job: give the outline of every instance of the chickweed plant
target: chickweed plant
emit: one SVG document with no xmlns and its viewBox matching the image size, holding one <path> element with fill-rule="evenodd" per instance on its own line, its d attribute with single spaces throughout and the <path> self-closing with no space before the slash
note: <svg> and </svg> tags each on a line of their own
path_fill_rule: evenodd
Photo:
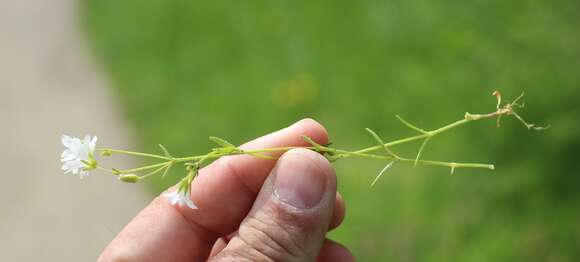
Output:
<svg viewBox="0 0 580 262">
<path fill-rule="evenodd" d="M 88 176 L 90 171 L 100 170 L 118 177 L 121 182 L 136 183 L 157 175 L 165 177 L 172 168 L 179 167 L 184 169 L 184 176 L 177 185 L 175 191 L 164 195 L 171 204 L 181 206 L 185 205 L 193 209 L 198 209 L 190 198 L 191 183 L 195 178 L 200 169 L 214 160 L 224 156 L 239 155 L 250 155 L 254 157 L 274 160 L 278 158 L 271 155 L 272 152 L 284 152 L 298 147 L 294 146 L 266 148 L 245 150 L 221 138 L 215 137 L 208 138 L 218 146 L 204 154 L 178 157 L 172 155 L 163 145 L 159 144 L 162 154 L 147 153 L 108 148 L 96 148 L 97 137 L 87 136 L 83 139 L 62 135 L 62 142 L 66 149 L 61 155 L 62 169 L 67 173 L 77 174 L 82 178 Z M 310 146 L 303 147 L 317 152 L 325 156 L 331 162 L 353 157 L 372 159 L 382 161 L 387 165 L 380 171 L 371 184 L 372 187 L 384 173 L 395 164 L 438 166 L 449 168 L 451 175 L 459 168 L 474 168 L 494 170 L 495 165 L 484 163 L 470 163 L 450 162 L 422 159 L 422 153 L 430 141 L 438 135 L 473 121 L 496 118 L 498 128 L 503 116 L 512 116 L 524 125 L 528 130 L 543 130 L 550 127 L 539 127 L 523 119 L 515 110 L 525 107 L 521 101 L 523 94 L 510 102 L 502 103 L 502 98 L 499 91 L 494 91 L 492 95 L 497 99 L 495 111 L 489 113 L 479 114 L 465 113 L 463 118 L 433 130 L 426 130 L 418 127 L 398 115 L 396 117 L 402 124 L 416 132 L 416 135 L 389 141 L 385 141 L 371 129 L 365 128 L 372 139 L 376 142 L 375 146 L 354 150 L 341 149 L 333 147 L 329 144 L 323 145 L 317 143 L 307 136 L 302 137 Z M 143 166 L 129 169 L 105 168 L 96 160 L 96 151 L 105 158 L 117 154 L 122 154 L 150 159 L 153 163 Z M 396 153 L 392 147 L 415 141 L 422 141 L 417 153 L 411 157 L 406 157 Z"/>
</svg>

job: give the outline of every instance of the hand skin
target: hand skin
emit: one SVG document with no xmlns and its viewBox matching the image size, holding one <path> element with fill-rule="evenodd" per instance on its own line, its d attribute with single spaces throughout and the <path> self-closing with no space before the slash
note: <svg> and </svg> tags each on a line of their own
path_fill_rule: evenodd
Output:
<svg viewBox="0 0 580 262">
<path fill-rule="evenodd" d="M 158 197 L 129 223 L 104 250 L 98 261 L 236 261 L 354 261 L 352 254 L 344 246 L 325 238 L 326 232 L 340 225 L 345 215 L 345 204 L 336 189 L 336 176 L 329 162 L 321 155 L 307 149 L 294 149 L 285 153 L 276 161 L 244 155 L 223 157 L 202 169 L 192 184 L 191 198 L 199 209 L 193 210 L 186 207 L 172 206 L 162 197 Z M 304 119 L 286 128 L 246 143 L 240 148 L 251 149 L 285 146 L 308 146 L 301 136 L 306 134 L 319 144 L 326 144 L 328 140 L 326 129 L 314 120 Z"/>
</svg>

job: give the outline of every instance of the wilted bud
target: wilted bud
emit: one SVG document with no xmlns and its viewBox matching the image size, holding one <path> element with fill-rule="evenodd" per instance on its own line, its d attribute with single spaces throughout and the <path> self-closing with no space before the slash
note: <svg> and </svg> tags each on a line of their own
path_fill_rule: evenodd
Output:
<svg viewBox="0 0 580 262">
<path fill-rule="evenodd" d="M 135 183 L 139 181 L 140 179 L 140 177 L 134 174 L 123 174 L 119 176 L 119 180 L 124 182 L 131 183 Z"/>
</svg>

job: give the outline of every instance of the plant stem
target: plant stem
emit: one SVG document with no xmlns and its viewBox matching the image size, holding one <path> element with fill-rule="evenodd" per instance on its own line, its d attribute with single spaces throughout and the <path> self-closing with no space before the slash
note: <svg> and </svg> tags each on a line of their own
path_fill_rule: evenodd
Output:
<svg viewBox="0 0 580 262">
<path fill-rule="evenodd" d="M 169 166 L 178 163 L 194 161 L 200 166 L 204 161 L 216 159 L 223 156 L 236 155 L 253 155 L 262 153 L 283 152 L 293 149 L 302 148 L 313 150 L 323 153 L 328 153 L 332 155 L 337 155 L 336 159 L 350 157 L 356 157 L 407 162 L 412 162 L 416 164 L 442 166 L 450 168 L 452 173 L 457 168 L 483 168 L 493 170 L 494 166 L 490 164 L 470 163 L 461 163 L 426 160 L 420 160 L 419 157 L 425 142 L 415 159 L 400 157 L 391 153 L 388 156 L 368 153 L 402 144 L 423 139 L 427 141 L 434 136 L 470 122 L 478 120 L 496 117 L 506 114 L 512 114 L 511 108 L 501 108 L 494 112 L 486 114 L 474 114 L 466 113 L 464 118 L 434 130 L 428 131 L 419 128 L 415 126 L 398 116 L 396 117 L 406 125 L 422 134 L 403 138 L 384 143 L 379 137 L 380 144 L 354 151 L 343 150 L 320 145 L 313 142 L 313 146 L 293 146 L 268 148 L 248 150 L 236 150 L 220 152 L 216 151 L 212 151 L 207 154 L 184 157 L 177 158 L 145 153 L 124 150 L 110 149 L 97 149 L 100 151 L 162 159 L 167 161 L 159 163 L 137 168 L 122 170 L 117 170 L 120 174 L 135 173 L 155 169 L 141 177 L 144 178 L 158 173 Z M 98 168 L 103 170 L 112 171 L 102 168 Z"/>
<path fill-rule="evenodd" d="M 101 149 L 97 149 L 97 151 L 104 152 L 119 153 L 124 154 L 137 156 L 141 156 L 155 158 L 163 159 L 167 160 L 171 160 L 171 158 L 159 155 L 131 151 L 114 149 L 107 148 L 103 148 Z"/>
<path fill-rule="evenodd" d="M 120 170 L 117 171 L 121 174 L 135 173 L 147 170 L 164 166 L 170 164 L 168 163 L 172 161 L 166 161 L 168 162 L 164 162 L 150 165 L 142 167 L 130 169 Z"/>
<path fill-rule="evenodd" d="M 466 113 L 465 118 L 452 123 L 437 129 L 430 131 L 424 131 L 422 134 L 405 138 L 400 139 L 385 143 L 384 145 L 378 145 L 362 149 L 355 151 L 357 153 L 363 153 L 372 152 L 381 149 L 385 147 L 389 147 L 400 144 L 411 142 L 417 140 L 426 139 L 449 130 L 467 123 L 473 121 L 490 118 L 507 113 L 499 111 L 487 114 L 472 114 Z"/>
</svg>

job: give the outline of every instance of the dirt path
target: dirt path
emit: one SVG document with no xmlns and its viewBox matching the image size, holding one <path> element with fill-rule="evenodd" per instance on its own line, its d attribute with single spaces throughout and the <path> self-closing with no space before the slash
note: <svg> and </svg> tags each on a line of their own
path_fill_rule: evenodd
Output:
<svg viewBox="0 0 580 262">
<path fill-rule="evenodd" d="M 94 261 L 100 251 L 122 226 L 130 220 L 152 197 L 147 195 L 142 185 L 123 184 L 100 172 L 82 180 L 73 175 L 61 174 L 59 158 L 63 148 L 60 142 L 61 133 L 83 137 L 87 133 L 98 135 L 100 145 L 129 147 L 131 138 L 106 81 L 89 60 L 77 27 L 76 2 L 69 0 L 32 0 L 28 1 L 10 0 L 0 0 L 0 163 L 1 171 L 0 194 L 0 261 Z M 125 167 L 132 164 L 126 161 L 116 162 L 116 166 Z"/>
</svg>

